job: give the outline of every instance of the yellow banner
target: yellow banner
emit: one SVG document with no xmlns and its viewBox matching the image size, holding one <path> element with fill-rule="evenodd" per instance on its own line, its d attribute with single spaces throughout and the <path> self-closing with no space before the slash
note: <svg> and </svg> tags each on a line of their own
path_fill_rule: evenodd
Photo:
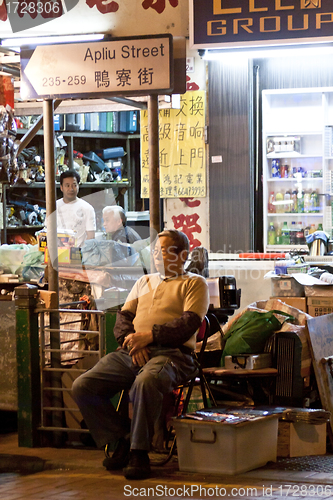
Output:
<svg viewBox="0 0 333 500">
<path fill-rule="evenodd" d="M 164 109 L 159 111 L 159 155 L 160 177 L 160 198 L 197 198 L 206 196 L 206 165 L 205 142 L 205 91 L 190 91 L 180 96 L 180 109 Z M 148 111 L 141 111 L 141 198 L 149 198 L 149 162 L 148 139 Z"/>
</svg>

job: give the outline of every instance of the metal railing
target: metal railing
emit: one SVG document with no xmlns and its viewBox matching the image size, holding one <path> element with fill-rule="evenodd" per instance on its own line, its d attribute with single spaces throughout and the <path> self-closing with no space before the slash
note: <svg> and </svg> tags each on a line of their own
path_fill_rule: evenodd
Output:
<svg viewBox="0 0 333 500">
<path fill-rule="evenodd" d="M 65 373 L 78 374 L 85 372 L 88 368 L 76 367 L 77 362 L 93 356 L 98 360 L 105 354 L 105 311 L 64 308 L 59 309 L 37 310 L 38 316 L 40 347 L 41 413 L 39 431 L 55 431 L 88 433 L 88 430 L 77 427 L 69 428 L 68 423 L 64 424 L 64 412 L 79 413 L 80 411 L 77 406 L 69 407 L 64 405 L 63 394 L 71 392 L 71 387 L 63 387 L 62 378 Z M 82 324 L 83 318 L 94 315 L 98 318 L 98 330 L 88 330 L 74 327 L 78 324 Z M 96 337 L 95 348 L 91 349 L 82 349 L 80 344 L 84 343 L 87 333 L 91 337 Z M 59 317 L 59 328 L 54 328 L 50 320 L 52 314 Z M 52 335 L 57 340 L 58 346 L 55 348 L 51 340 Z M 79 316 L 68 322 L 68 316 Z M 70 338 L 62 340 L 65 334 L 71 334 Z M 61 315 L 66 314 L 66 320 L 61 322 Z M 71 306 L 78 304 L 76 303 L 65 304 Z"/>
</svg>

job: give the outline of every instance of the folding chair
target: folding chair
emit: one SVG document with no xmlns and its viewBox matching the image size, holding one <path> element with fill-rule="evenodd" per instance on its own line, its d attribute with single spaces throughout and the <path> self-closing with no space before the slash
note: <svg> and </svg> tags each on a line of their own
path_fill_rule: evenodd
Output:
<svg viewBox="0 0 333 500">
<path fill-rule="evenodd" d="M 212 406 L 216 407 L 217 404 L 204 374 L 202 365 L 204 353 L 206 348 L 208 339 L 215 331 L 211 332 L 210 322 L 207 314 L 204 319 L 205 329 L 200 350 L 199 353 L 194 354 L 195 363 L 197 367 L 197 372 L 190 380 L 178 387 L 178 394 L 175 406 L 174 414 L 178 417 L 178 412 L 185 388 L 187 391 L 181 414 L 186 414 L 194 387 L 199 384 L 201 391 L 203 403 L 205 408 L 208 408 L 207 391 Z M 176 442 L 176 435 L 174 435 L 167 457 L 161 461 L 153 462 L 152 465 L 157 466 L 165 465 L 171 458 L 174 453 Z M 170 425 L 166 439 L 166 446 L 168 449 L 168 444 L 172 437 L 173 427 Z"/>
<path fill-rule="evenodd" d="M 210 313 L 206 315 L 203 322 L 204 328 L 202 343 L 199 353 L 194 353 L 194 359 L 197 369 L 192 378 L 183 384 L 177 387 L 178 391 L 178 394 L 175 405 L 174 414 L 177 417 L 183 394 L 185 389 L 187 389 L 187 393 L 183 405 L 181 414 L 184 415 L 187 411 L 193 390 L 196 384 L 200 386 L 204 408 L 208 407 L 207 391 L 212 406 L 216 407 L 217 405 L 216 401 L 210 389 L 209 385 L 203 372 L 203 368 L 202 364 L 205 350 L 207 345 L 208 338 L 221 328 L 216 326 L 215 324 L 219 325 L 218 320 Z M 152 463 L 153 466 L 161 466 L 166 464 L 171 458 L 174 453 L 176 442 L 176 436 L 172 437 L 174 427 L 170 426 L 167 433 L 166 442 L 166 446 L 168 450 L 168 444 L 172 438 L 172 440 L 167 457 L 161 461 L 157 461 Z M 118 412 L 125 396 L 126 391 L 122 389 L 116 409 Z M 214 327 L 213 332 L 211 329 L 211 323 L 208 316 L 214 317 Z M 110 456 L 107 447 L 105 451 L 106 456 Z"/>
</svg>

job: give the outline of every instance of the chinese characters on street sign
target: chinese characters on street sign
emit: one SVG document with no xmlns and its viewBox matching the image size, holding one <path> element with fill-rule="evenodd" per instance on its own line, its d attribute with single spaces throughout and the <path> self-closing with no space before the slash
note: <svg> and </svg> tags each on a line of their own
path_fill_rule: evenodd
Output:
<svg viewBox="0 0 333 500">
<path fill-rule="evenodd" d="M 42 45 L 22 51 L 21 56 L 22 77 L 21 92 L 22 99 L 35 98 L 39 97 L 48 98 L 98 97 L 112 95 L 148 95 L 154 93 L 170 92 L 173 88 L 173 47 L 171 34 L 142 37 L 135 37 L 102 42 L 80 43 L 49 45 Z"/>
<path fill-rule="evenodd" d="M 160 198 L 169 198 L 206 197 L 205 129 L 205 91 L 193 91 L 181 95 L 180 109 L 164 109 L 159 111 L 159 156 L 160 178 Z M 141 198 L 149 198 L 149 162 L 148 139 L 148 118 L 147 111 L 141 111 Z"/>
</svg>

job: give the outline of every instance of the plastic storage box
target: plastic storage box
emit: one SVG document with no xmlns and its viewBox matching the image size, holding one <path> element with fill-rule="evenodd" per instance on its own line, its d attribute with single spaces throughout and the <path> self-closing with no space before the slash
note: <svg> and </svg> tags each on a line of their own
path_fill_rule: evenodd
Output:
<svg viewBox="0 0 333 500">
<path fill-rule="evenodd" d="M 239 474 L 263 466 L 269 461 L 276 461 L 277 455 L 278 415 L 273 414 L 248 421 L 237 423 L 218 422 L 173 418 L 173 424 L 176 432 L 179 468 L 182 471 L 224 474 Z"/>
<path fill-rule="evenodd" d="M 242 370 L 243 369 L 257 370 L 259 369 L 268 368 L 272 366 L 272 358 L 270 353 L 263 353 L 259 354 L 242 354 L 230 356 L 225 356 L 225 368 L 228 369 Z"/>
</svg>

